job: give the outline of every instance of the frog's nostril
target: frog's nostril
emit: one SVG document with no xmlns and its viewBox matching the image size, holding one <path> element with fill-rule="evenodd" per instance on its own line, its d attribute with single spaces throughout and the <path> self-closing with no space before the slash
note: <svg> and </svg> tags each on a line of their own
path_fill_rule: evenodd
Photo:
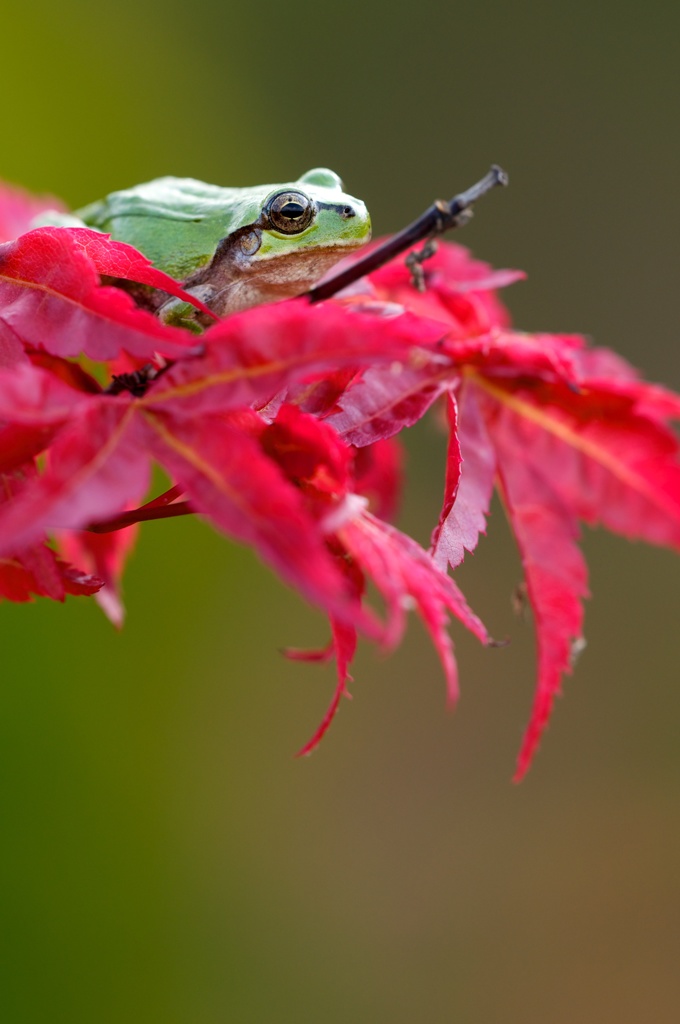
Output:
<svg viewBox="0 0 680 1024">
<path fill-rule="evenodd" d="M 348 219 L 356 216 L 356 211 L 350 206 L 346 206 L 341 210 L 341 215 L 344 219 Z"/>
</svg>

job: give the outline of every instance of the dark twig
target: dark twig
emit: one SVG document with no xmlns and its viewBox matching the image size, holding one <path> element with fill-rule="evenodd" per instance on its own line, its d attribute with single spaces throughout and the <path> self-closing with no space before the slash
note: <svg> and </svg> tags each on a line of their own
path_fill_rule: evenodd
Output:
<svg viewBox="0 0 680 1024">
<path fill-rule="evenodd" d="M 420 292 L 425 292 L 426 288 L 423 263 L 434 255 L 437 249 L 437 244 L 434 238 L 430 237 L 426 241 L 420 250 L 414 250 L 409 253 L 405 259 L 405 263 L 410 272 L 413 285 Z"/>
<path fill-rule="evenodd" d="M 362 277 L 373 271 L 421 240 L 428 239 L 464 224 L 470 218 L 472 205 L 494 187 L 508 185 L 508 176 L 498 165 L 492 165 L 490 172 L 468 189 L 457 195 L 449 202 L 438 200 L 410 225 L 343 271 L 307 291 L 308 300 L 313 303 L 327 299 Z"/>
<path fill-rule="evenodd" d="M 118 395 L 127 391 L 136 397 L 142 397 L 146 392 L 150 383 L 158 376 L 158 369 L 150 363 L 136 371 L 113 375 L 112 380 L 103 393 L 110 395 Z"/>
</svg>

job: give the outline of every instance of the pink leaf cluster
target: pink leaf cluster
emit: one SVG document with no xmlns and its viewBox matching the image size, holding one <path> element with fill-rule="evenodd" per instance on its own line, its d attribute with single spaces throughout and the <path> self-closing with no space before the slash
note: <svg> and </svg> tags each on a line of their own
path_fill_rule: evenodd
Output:
<svg viewBox="0 0 680 1024">
<path fill-rule="evenodd" d="M 462 247 L 444 243 L 424 265 L 426 289 L 418 291 L 402 259 L 382 268 L 345 296 L 312 307 L 304 298 L 255 308 L 212 324 L 201 337 L 164 324 L 136 303 L 126 281 L 191 301 L 190 296 L 131 247 L 84 228 L 28 228 L 41 203 L 14 190 L 0 190 L 0 319 L 0 596 L 15 601 L 93 594 L 116 626 L 124 620 L 119 582 L 141 521 L 197 512 L 230 537 L 251 545 L 283 579 L 329 616 L 332 640 L 324 651 L 286 653 L 304 661 L 336 657 L 338 685 L 320 727 L 299 753 L 310 753 L 326 731 L 347 689 L 358 631 L 390 648 L 401 640 L 408 608 L 420 614 L 442 662 L 450 703 L 458 698 L 458 676 L 448 620 L 455 617 L 485 645 L 492 640 L 449 574 L 483 534 L 493 488 L 498 489 L 519 548 L 537 637 L 537 685 L 533 711 L 519 757 L 516 777 L 526 772 L 581 637 L 588 574 L 578 543 L 581 523 L 599 523 L 628 537 L 680 549 L 680 449 L 669 421 L 680 416 L 679 396 L 642 381 L 623 361 L 572 336 L 514 331 L 495 290 L 523 276 L 474 261 Z M 418 421 L 436 402 L 445 408 L 449 431 L 443 505 L 428 552 L 391 524 L 403 480 L 397 434 Z M 145 502 L 153 463 L 161 465 L 173 482 L 169 491 Z M 365 599 L 369 581 L 383 597 L 381 617 Z"/>
</svg>

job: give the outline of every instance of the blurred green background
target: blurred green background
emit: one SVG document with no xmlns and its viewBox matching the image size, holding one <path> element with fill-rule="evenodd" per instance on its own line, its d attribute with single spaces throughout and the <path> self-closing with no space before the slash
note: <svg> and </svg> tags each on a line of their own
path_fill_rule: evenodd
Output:
<svg viewBox="0 0 680 1024">
<path fill-rule="evenodd" d="M 495 509 L 488 538 L 460 572 L 459 581 L 496 636 L 512 635 L 511 647 L 484 653 L 457 631 L 463 698 L 455 716 L 445 713 L 442 674 L 421 628 L 414 621 L 402 650 L 387 659 L 364 647 L 356 663 L 354 692 L 317 755 L 300 763 L 291 756 L 318 723 L 333 685 L 328 671 L 283 661 L 276 649 L 322 641 L 325 625 L 250 555 L 194 521 L 170 521 L 146 526 L 126 581 L 129 622 L 118 636 L 90 601 L 2 607 L 4 663 L 0 713 L 1 1020 L 10 1024 L 223 1024 L 455 1021 L 460 1024 L 663 1024 L 677 1021 L 680 983 L 678 598 L 680 567 L 675 556 L 596 533 L 585 537 L 594 597 L 587 607 L 588 648 L 567 686 L 532 772 L 519 788 L 509 782 L 534 685 L 532 627 L 513 618 L 509 598 L 520 569 L 501 511 Z M 4 101 L 0 176 L 80 205 L 114 189 L 169 172 L 231 185 L 286 180 L 319 163 L 332 166 L 370 207 L 378 234 L 399 228 L 433 200 L 465 187 L 497 160 L 511 173 L 511 189 L 488 198 L 459 239 L 493 264 L 527 269 L 530 280 L 505 294 L 517 323 L 525 328 L 587 332 L 670 386 L 680 387 L 678 292 L 678 9 L 660 0 L 559 5 L 369 0 L 335 5 L 127 0 L 107 6 L 69 1 L 6 6 L 2 15 Z M 426 542 L 441 499 L 444 445 L 433 422 L 425 422 L 408 438 L 410 483 L 400 523 Z"/>
</svg>

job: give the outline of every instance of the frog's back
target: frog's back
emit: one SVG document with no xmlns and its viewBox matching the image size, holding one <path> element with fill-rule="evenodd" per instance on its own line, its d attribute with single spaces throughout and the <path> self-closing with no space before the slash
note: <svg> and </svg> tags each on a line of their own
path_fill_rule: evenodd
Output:
<svg viewBox="0 0 680 1024">
<path fill-rule="evenodd" d="M 78 211 L 77 215 L 89 226 L 108 233 L 115 239 L 127 242 L 140 250 L 159 268 L 181 280 L 212 259 L 217 242 L 239 227 L 257 220 L 261 206 L 260 197 L 251 189 L 226 188 L 187 178 L 165 177 L 114 193 Z"/>
</svg>

